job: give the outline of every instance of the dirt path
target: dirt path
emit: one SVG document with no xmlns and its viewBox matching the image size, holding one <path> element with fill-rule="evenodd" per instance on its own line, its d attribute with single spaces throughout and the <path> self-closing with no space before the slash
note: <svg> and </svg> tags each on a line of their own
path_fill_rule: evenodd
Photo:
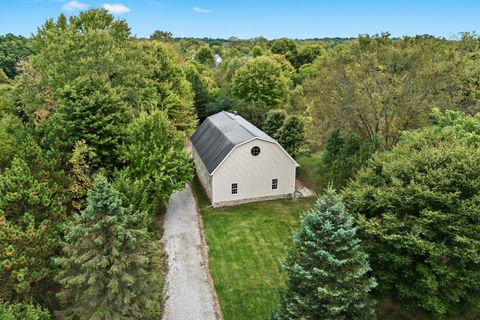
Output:
<svg viewBox="0 0 480 320">
<path fill-rule="evenodd" d="M 167 289 L 167 298 L 163 320 L 216 320 L 214 295 L 212 294 L 208 280 L 208 273 L 202 253 L 203 249 L 199 226 L 199 215 L 197 211 L 195 200 L 189 185 L 182 191 L 177 192 L 173 195 L 167 207 L 167 211 L 164 223 L 164 232 L 162 240 L 165 245 L 165 249 L 168 256 Z"/>
</svg>

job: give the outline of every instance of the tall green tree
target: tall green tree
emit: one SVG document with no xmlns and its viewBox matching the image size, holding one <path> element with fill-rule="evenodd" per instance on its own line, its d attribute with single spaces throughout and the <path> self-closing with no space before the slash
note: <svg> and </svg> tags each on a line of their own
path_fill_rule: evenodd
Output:
<svg viewBox="0 0 480 320">
<path fill-rule="evenodd" d="M 117 150 L 125 138 L 125 126 L 132 117 L 132 113 L 116 91 L 104 77 L 82 76 L 63 88 L 59 102 L 59 106 L 51 122 L 52 127 L 50 135 L 62 136 L 62 143 L 68 153 L 72 152 L 77 141 L 84 140 L 89 146 L 92 152 L 91 163 L 95 168 L 103 167 L 111 170 L 119 166 L 120 161 Z"/>
<path fill-rule="evenodd" d="M 94 181 L 88 195 L 86 209 L 79 214 L 75 214 L 67 227 L 63 249 L 65 254 L 57 260 L 62 269 L 57 278 L 63 289 L 58 295 L 65 307 L 59 314 L 62 318 L 69 319 L 159 319 L 162 302 L 163 284 L 158 241 L 150 235 L 145 224 L 149 222 L 148 213 L 133 210 L 122 206 L 119 193 L 102 177 L 98 176 Z"/>
<path fill-rule="evenodd" d="M 167 202 L 174 191 L 183 189 L 185 185 L 193 176 L 193 167 L 188 155 L 184 150 L 185 140 L 185 135 L 174 128 L 169 121 L 165 114 L 159 111 L 151 113 L 141 113 L 128 127 L 126 141 L 120 152 L 125 167 L 117 176 L 121 191 L 126 194 L 130 202 L 140 209 L 151 212 L 159 205 Z"/>
<path fill-rule="evenodd" d="M 22 73 L 15 85 L 15 99 L 17 112 L 24 120 L 36 123 L 46 121 L 59 105 L 60 96 L 64 88 L 82 77 L 99 77 L 105 80 L 131 112 L 138 113 L 142 111 L 159 109 L 165 111 L 178 128 L 190 130 L 196 125 L 193 103 L 193 94 L 180 61 L 173 56 L 173 46 L 155 41 L 140 41 L 132 38 L 129 27 L 124 20 L 117 20 L 105 10 L 91 9 L 67 19 L 64 15 L 60 15 L 57 20 L 48 20 L 33 37 L 31 41 L 35 54 L 31 55 L 28 61 L 21 64 Z"/>
<path fill-rule="evenodd" d="M 232 83 L 232 94 L 238 99 L 242 99 L 249 102 L 263 102 L 270 108 L 278 107 L 286 100 L 288 93 L 289 80 L 284 75 L 282 71 L 282 67 L 279 63 L 268 57 L 261 56 L 251 60 L 241 67 L 236 71 Z"/>
<path fill-rule="evenodd" d="M 8 166 L 0 175 L 0 278 L 2 282 L 0 289 L 0 299 L 13 301 L 20 300 L 35 300 L 53 307 L 53 297 L 56 287 L 53 278 L 57 270 L 51 259 L 59 253 L 59 244 L 62 234 L 62 228 L 67 216 L 70 199 L 67 189 L 68 180 L 61 168 L 58 159 L 39 147 L 32 137 L 28 136 L 20 143 L 17 152 Z"/>
<path fill-rule="evenodd" d="M 188 70 L 184 67 L 171 49 L 163 44 L 148 43 L 143 45 L 147 61 L 145 64 L 151 74 L 147 74 L 152 82 L 155 94 L 155 103 L 153 108 L 143 107 L 140 111 L 151 110 L 161 110 L 165 112 L 176 128 L 185 131 L 190 132 L 196 127 L 197 121 L 197 116 L 195 110 L 194 99 L 196 96 L 191 84 L 188 80 L 187 75 Z"/>
<path fill-rule="evenodd" d="M 379 153 L 372 158 L 364 169 L 359 172 L 355 180 L 344 190 L 344 199 L 350 211 L 358 216 L 361 237 L 371 258 L 373 273 L 379 282 L 378 295 L 392 300 L 409 309 L 421 310 L 430 318 L 440 319 L 464 314 L 480 306 L 480 216 L 480 115 L 469 117 L 459 112 L 449 112 L 444 115 L 436 111 L 434 115 L 435 126 L 407 134 L 390 152 Z"/>
<path fill-rule="evenodd" d="M 318 73 L 304 82 L 307 103 L 312 122 L 308 132 L 312 139 L 323 143 L 326 133 L 335 128 L 341 128 L 359 134 L 364 140 L 371 140 L 377 136 L 388 150 L 398 141 L 402 131 L 428 125 L 431 106 L 435 105 L 443 109 L 455 105 L 460 86 L 458 75 L 464 72 L 463 61 L 453 45 L 445 40 L 428 37 L 406 37 L 400 40 L 393 40 L 387 33 L 376 36 L 361 36 L 356 40 L 335 47 L 319 58 L 315 63 Z"/>
<path fill-rule="evenodd" d="M 370 157 L 380 148 L 380 143 L 378 139 L 374 139 L 371 141 L 365 141 L 357 133 L 348 133 L 344 132 L 340 129 L 335 129 L 328 137 L 325 143 L 325 147 L 321 159 L 321 164 L 318 169 L 326 176 L 335 187 L 339 188 L 344 186 L 366 163 Z"/>
<path fill-rule="evenodd" d="M 273 138 L 276 139 L 278 138 L 278 133 L 280 129 L 284 124 L 285 121 L 287 117 L 287 113 L 283 110 L 273 109 L 275 110 L 270 110 L 267 114 L 267 115 L 262 127 L 262 130 Z"/>
<path fill-rule="evenodd" d="M 203 46 L 198 49 L 198 50 L 195 55 L 195 60 L 202 64 L 209 65 L 207 66 L 212 66 L 214 62 L 214 56 L 212 51 L 209 46 Z"/>
<path fill-rule="evenodd" d="M 297 57 L 298 51 L 297 45 L 294 40 L 286 38 L 279 38 L 281 39 L 276 39 L 272 41 L 271 46 L 271 52 L 275 54 L 280 54 L 284 56 L 293 66 Z"/>
<path fill-rule="evenodd" d="M 5 73 L 8 78 L 12 79 L 19 73 L 16 67 L 19 60 L 27 58 L 32 52 L 28 44 L 28 39 L 22 36 L 16 36 L 10 33 L 4 35 L 0 35 L 0 69 Z"/>
<path fill-rule="evenodd" d="M 304 142 L 304 125 L 302 120 L 298 117 L 294 116 L 289 116 L 285 121 L 282 126 L 277 132 L 277 140 L 282 146 L 291 156 L 296 157 L 300 149 Z"/>
<path fill-rule="evenodd" d="M 351 319 L 374 319 L 373 301 L 369 296 L 371 290 L 375 287 L 376 283 L 374 279 L 368 275 L 370 268 L 367 260 L 367 256 L 360 247 L 360 241 L 356 235 L 356 228 L 351 217 L 339 197 L 332 190 L 328 190 L 326 194 L 318 198 L 313 209 L 301 217 L 300 228 L 294 235 L 294 248 L 288 252 L 288 257 L 282 265 L 287 275 L 287 288 L 282 297 L 280 306 L 270 318 L 277 320 L 288 319 L 322 320 Z"/>
</svg>

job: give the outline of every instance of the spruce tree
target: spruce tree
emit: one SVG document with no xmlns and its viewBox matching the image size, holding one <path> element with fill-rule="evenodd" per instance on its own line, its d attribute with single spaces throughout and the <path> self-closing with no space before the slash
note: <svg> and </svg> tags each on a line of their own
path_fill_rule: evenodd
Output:
<svg viewBox="0 0 480 320">
<path fill-rule="evenodd" d="M 73 217 L 73 221 L 67 227 L 63 248 L 65 255 L 57 260 L 62 269 L 57 278 L 63 289 L 58 295 L 65 308 L 58 316 L 68 319 L 158 319 L 161 310 L 163 289 L 162 282 L 162 268 L 158 258 L 160 250 L 157 242 L 147 230 L 148 216 L 145 212 L 133 212 L 123 207 L 118 192 L 100 175 L 93 182 L 91 190 L 88 192 L 86 209 Z"/>
<path fill-rule="evenodd" d="M 374 319 L 373 301 L 369 299 L 369 291 L 376 286 L 375 280 L 367 275 L 370 269 L 367 259 L 367 255 L 360 249 L 360 242 L 357 238 L 355 226 L 351 217 L 346 211 L 344 205 L 334 191 L 328 190 L 326 194 L 318 198 L 313 210 L 304 214 L 301 219 L 301 227 L 294 235 L 294 249 L 289 252 L 286 260 L 282 266 L 287 275 L 287 288 L 282 296 L 280 307 L 273 313 L 271 318 L 275 320 L 286 319 L 313 319 L 317 320 L 330 319 Z"/>
</svg>

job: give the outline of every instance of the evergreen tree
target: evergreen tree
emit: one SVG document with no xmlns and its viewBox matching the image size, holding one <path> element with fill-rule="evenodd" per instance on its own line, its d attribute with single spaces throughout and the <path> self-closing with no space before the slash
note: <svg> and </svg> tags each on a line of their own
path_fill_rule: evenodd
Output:
<svg viewBox="0 0 480 320">
<path fill-rule="evenodd" d="M 282 126 L 277 133 L 277 140 L 282 146 L 291 156 L 295 157 L 298 153 L 298 152 L 304 141 L 304 124 L 297 116 L 292 116 L 287 118 Z"/>
<path fill-rule="evenodd" d="M 101 175 L 94 180 L 87 198 L 87 208 L 80 214 L 75 214 L 72 221 L 67 227 L 63 248 L 65 255 L 57 260 L 62 268 L 57 279 L 64 289 L 57 295 L 66 308 L 58 314 L 65 319 L 158 319 L 162 303 L 162 270 L 160 260 L 157 260 L 160 250 L 158 243 L 147 230 L 146 225 L 149 221 L 147 213 L 123 208 L 118 192 Z"/>
<path fill-rule="evenodd" d="M 275 320 L 286 319 L 322 320 L 327 319 L 335 320 L 342 319 L 374 319 L 373 301 L 369 299 L 369 293 L 376 285 L 375 280 L 367 275 L 370 269 L 367 259 L 367 255 L 360 249 L 360 242 L 357 238 L 353 220 L 345 209 L 344 205 L 333 190 L 328 190 L 326 194 L 318 198 L 313 210 L 304 214 L 301 219 L 301 228 L 294 235 L 294 249 L 289 251 L 287 259 L 282 265 L 287 275 L 287 288 L 282 297 L 280 306 L 273 314 L 271 318 Z"/>
<path fill-rule="evenodd" d="M 5 320 L 48 320 L 52 319 L 48 310 L 41 307 L 33 304 L 23 303 L 6 303 L 0 301 L 0 319 Z"/>
<path fill-rule="evenodd" d="M 60 241 L 62 233 L 62 226 L 66 219 L 68 207 L 70 200 L 67 190 L 68 180 L 60 168 L 57 160 L 39 147 L 31 137 L 27 136 L 18 148 L 15 156 L 8 167 L 0 175 L 0 299 L 17 300 L 34 300 L 50 304 L 53 296 L 52 291 L 56 289 L 53 278 L 57 270 L 51 258 L 56 255 L 60 249 Z"/>
</svg>

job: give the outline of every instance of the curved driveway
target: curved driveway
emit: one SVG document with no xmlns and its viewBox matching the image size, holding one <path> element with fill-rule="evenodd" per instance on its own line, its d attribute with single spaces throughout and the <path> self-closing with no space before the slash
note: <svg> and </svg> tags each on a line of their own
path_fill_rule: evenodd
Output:
<svg viewBox="0 0 480 320">
<path fill-rule="evenodd" d="M 203 247 L 200 233 L 199 220 L 196 203 L 189 184 L 184 190 L 174 193 L 167 207 L 167 211 L 164 223 L 164 232 L 162 240 L 165 245 L 165 249 L 168 256 L 167 287 L 167 298 L 163 320 L 216 320 L 215 301 L 208 280 L 208 271 L 205 265 L 205 260 L 202 254 Z"/>
</svg>

